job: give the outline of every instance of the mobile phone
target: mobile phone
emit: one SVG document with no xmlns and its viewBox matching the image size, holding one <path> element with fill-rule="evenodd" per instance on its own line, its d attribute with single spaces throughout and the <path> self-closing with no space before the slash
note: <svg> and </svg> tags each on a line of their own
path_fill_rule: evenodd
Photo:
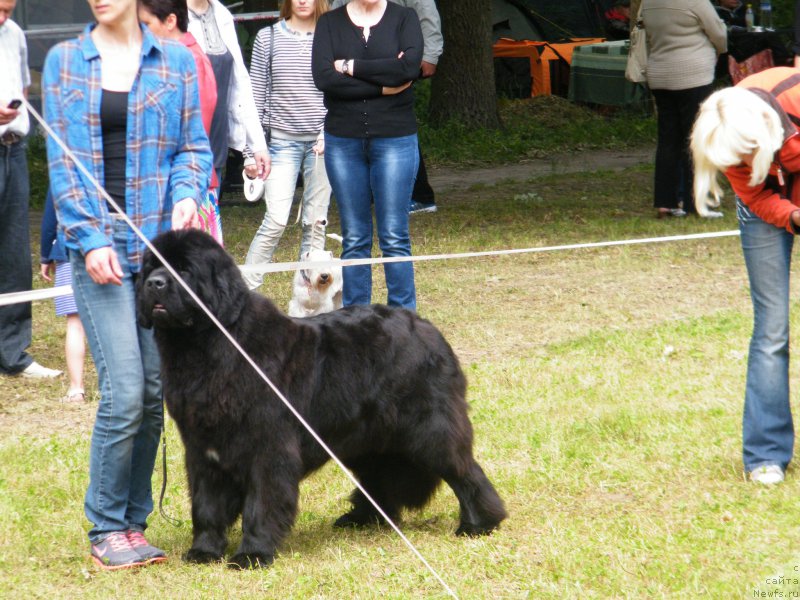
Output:
<svg viewBox="0 0 800 600">
<path fill-rule="evenodd" d="M 15 110 L 19 108 L 23 102 L 19 99 L 13 99 L 7 106 L 7 108 Z"/>
</svg>

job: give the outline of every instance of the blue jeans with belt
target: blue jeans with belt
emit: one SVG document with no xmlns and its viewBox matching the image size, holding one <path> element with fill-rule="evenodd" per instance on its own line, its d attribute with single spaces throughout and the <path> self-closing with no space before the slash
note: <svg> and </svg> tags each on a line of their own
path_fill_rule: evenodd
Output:
<svg viewBox="0 0 800 600">
<path fill-rule="evenodd" d="M 23 140 L 9 145 L 0 144 L 0 294 L 32 290 L 32 267 L 29 236 L 29 181 L 26 157 L 26 145 Z M 31 342 L 31 302 L 0 306 L 0 374 L 18 374 L 32 363 L 33 359 L 26 351 Z"/>
<path fill-rule="evenodd" d="M 372 204 L 374 199 L 375 218 L 380 248 L 384 257 L 411 256 L 408 210 L 419 160 L 417 135 L 387 138 L 343 138 L 325 132 L 325 164 L 341 219 L 343 242 L 342 259 L 371 257 L 373 240 Z M 384 264 L 389 305 L 416 310 L 416 297 L 413 264 L 409 262 Z M 346 267 L 343 271 L 343 305 L 371 304 L 372 280 L 371 266 Z"/>
<path fill-rule="evenodd" d="M 737 199 L 737 211 L 743 252 L 749 278 L 754 315 L 754 325 L 749 349 L 743 421 L 743 459 L 745 470 L 749 472 L 761 466 L 776 464 L 785 470 L 793 455 L 794 431 L 789 398 L 789 285 L 791 256 L 794 236 L 785 230 L 764 222 Z"/>
<path fill-rule="evenodd" d="M 79 252 L 70 251 L 70 262 L 72 266 L 74 295 L 98 375 L 98 385 L 101 395 L 92 435 L 89 460 L 90 482 L 85 498 L 85 514 L 93 525 L 88 538 L 94 543 L 113 532 L 131 529 L 145 530 L 147 518 L 153 508 L 151 481 L 163 420 L 159 357 L 152 330 L 140 328 L 136 322 L 134 287 L 135 277 L 128 262 L 126 249 L 128 228 L 124 221 L 116 220 L 114 227 L 114 248 L 124 275 L 121 286 L 95 284 L 87 273 L 84 258 Z"/>
</svg>

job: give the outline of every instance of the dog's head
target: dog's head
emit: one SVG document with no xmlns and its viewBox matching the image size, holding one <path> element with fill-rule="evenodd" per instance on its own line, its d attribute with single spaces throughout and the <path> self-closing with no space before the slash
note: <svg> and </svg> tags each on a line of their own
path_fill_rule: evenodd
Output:
<svg viewBox="0 0 800 600">
<path fill-rule="evenodd" d="M 317 249 L 313 249 L 302 254 L 302 261 L 310 264 L 307 267 L 300 270 L 300 274 L 305 284 L 323 295 L 327 289 L 331 289 L 340 288 L 342 276 L 341 267 L 330 265 L 314 265 L 314 263 L 329 263 L 334 260 L 333 252 Z"/>
<path fill-rule="evenodd" d="M 223 325 L 228 326 L 237 320 L 247 301 L 248 289 L 234 260 L 211 236 L 201 231 L 192 229 L 168 232 L 160 235 L 153 241 L 154 246 Z M 137 317 L 141 326 L 167 329 L 204 327 L 210 324 L 210 320 L 186 291 L 172 276 L 153 253 L 148 250 L 144 256 L 142 268 L 136 283 L 137 305 Z"/>
</svg>

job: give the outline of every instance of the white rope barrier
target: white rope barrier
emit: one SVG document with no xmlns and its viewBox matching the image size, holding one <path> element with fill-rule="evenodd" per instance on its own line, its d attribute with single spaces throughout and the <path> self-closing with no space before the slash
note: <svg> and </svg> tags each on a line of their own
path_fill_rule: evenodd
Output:
<svg viewBox="0 0 800 600">
<path fill-rule="evenodd" d="M 335 266 L 379 265 L 389 263 L 412 262 L 505 256 L 521 254 L 565 251 L 622 246 L 697 240 L 739 236 L 739 230 L 644 238 L 529 248 L 460 253 L 395 257 L 355 259 L 347 259 L 335 261 L 315 261 L 313 265 L 322 267 Z M 22 302 L 47 299 L 72 293 L 71 286 L 60 286 L 53 288 L 0 295 L 0 306 Z M 262 274 L 294 271 L 300 268 L 308 267 L 309 262 L 282 262 L 280 263 L 263 263 L 240 265 L 240 270 L 244 273 L 255 273 Z"/>
<path fill-rule="evenodd" d="M 94 177 L 55 133 L 24 97 L 25 106 L 82 173 L 97 189 L 105 200 L 118 211 L 120 215 L 142 241 L 173 277 L 228 340 L 312 437 L 337 465 L 345 475 L 375 508 L 411 551 L 424 565 L 451 597 L 458 599 L 456 594 L 375 500 L 338 457 L 250 356 L 177 272 L 135 225 Z"/>
</svg>

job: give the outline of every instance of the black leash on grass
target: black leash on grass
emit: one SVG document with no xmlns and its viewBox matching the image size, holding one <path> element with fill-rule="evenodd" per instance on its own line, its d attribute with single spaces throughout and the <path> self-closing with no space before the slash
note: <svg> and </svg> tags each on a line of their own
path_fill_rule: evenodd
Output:
<svg viewBox="0 0 800 600">
<path fill-rule="evenodd" d="M 165 424 L 166 420 L 166 412 L 162 396 L 162 417 L 161 436 L 162 458 L 162 482 L 159 500 L 159 512 L 164 519 L 175 527 L 180 527 L 184 523 L 179 519 L 173 518 L 166 514 L 163 504 L 168 480 L 167 471 L 167 457 L 166 434 Z"/>
</svg>

